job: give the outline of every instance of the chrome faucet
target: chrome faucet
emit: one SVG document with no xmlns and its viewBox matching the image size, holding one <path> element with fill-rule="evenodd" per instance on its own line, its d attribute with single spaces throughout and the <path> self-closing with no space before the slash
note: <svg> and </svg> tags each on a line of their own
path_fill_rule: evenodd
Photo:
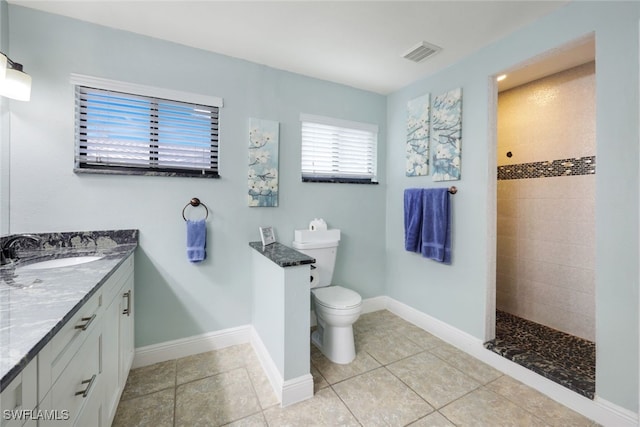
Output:
<svg viewBox="0 0 640 427">
<path fill-rule="evenodd" d="M 33 241 L 39 243 L 42 241 L 39 237 L 29 234 L 19 234 L 5 239 L 0 248 L 0 265 L 4 265 L 8 264 L 12 261 L 18 259 L 14 245 L 19 240 L 24 239 Z"/>
</svg>

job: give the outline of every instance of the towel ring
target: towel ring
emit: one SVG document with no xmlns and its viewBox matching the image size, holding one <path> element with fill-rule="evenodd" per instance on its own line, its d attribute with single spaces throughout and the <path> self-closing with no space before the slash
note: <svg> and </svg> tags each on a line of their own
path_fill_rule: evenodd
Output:
<svg viewBox="0 0 640 427">
<path fill-rule="evenodd" d="M 183 220 L 187 221 L 186 217 L 185 216 L 185 211 L 188 206 L 191 206 L 196 207 L 201 206 L 205 208 L 206 212 L 205 221 L 208 217 L 209 213 L 209 211 L 206 205 L 199 200 L 199 199 L 195 197 L 190 200 L 190 202 L 183 208 L 182 212 Z"/>
</svg>

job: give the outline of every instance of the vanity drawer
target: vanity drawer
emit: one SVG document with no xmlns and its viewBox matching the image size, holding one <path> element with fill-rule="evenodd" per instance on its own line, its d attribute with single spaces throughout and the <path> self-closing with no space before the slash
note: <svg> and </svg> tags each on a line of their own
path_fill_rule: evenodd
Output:
<svg viewBox="0 0 640 427">
<path fill-rule="evenodd" d="M 101 337 L 100 330 L 96 328 L 84 342 L 82 346 L 62 372 L 51 388 L 43 406 L 48 406 L 49 411 L 58 412 L 64 415 L 65 425 L 73 425 L 73 424 L 87 402 L 101 401 L 100 384 L 101 379 L 100 370 L 100 345 Z M 39 424 L 44 426 L 51 425 L 60 426 L 60 419 Z"/>
<path fill-rule="evenodd" d="M 57 379 L 75 354 L 86 339 L 94 330 L 99 329 L 100 317 L 103 310 L 103 299 L 101 290 L 99 290 L 73 316 L 51 340 L 39 354 L 38 363 L 39 374 L 38 379 L 40 394 L 40 399 L 42 399 L 43 395 Z"/>
</svg>

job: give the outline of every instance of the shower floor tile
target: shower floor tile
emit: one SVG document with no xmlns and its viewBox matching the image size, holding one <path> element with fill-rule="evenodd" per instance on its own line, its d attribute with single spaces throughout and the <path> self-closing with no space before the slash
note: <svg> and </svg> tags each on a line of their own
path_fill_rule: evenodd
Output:
<svg viewBox="0 0 640 427">
<path fill-rule="evenodd" d="M 582 339 L 501 311 L 496 312 L 496 338 L 486 343 L 485 347 L 490 350 L 590 399 L 594 399 L 595 389 L 595 343 Z"/>
</svg>

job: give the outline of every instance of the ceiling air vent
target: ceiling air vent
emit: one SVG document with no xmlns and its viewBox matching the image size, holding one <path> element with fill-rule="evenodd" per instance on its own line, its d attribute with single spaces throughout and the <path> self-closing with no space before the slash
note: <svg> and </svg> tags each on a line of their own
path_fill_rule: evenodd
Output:
<svg viewBox="0 0 640 427">
<path fill-rule="evenodd" d="M 411 49 L 402 56 L 407 59 L 417 63 L 422 61 L 431 56 L 439 52 L 442 48 L 424 41 Z"/>
</svg>

